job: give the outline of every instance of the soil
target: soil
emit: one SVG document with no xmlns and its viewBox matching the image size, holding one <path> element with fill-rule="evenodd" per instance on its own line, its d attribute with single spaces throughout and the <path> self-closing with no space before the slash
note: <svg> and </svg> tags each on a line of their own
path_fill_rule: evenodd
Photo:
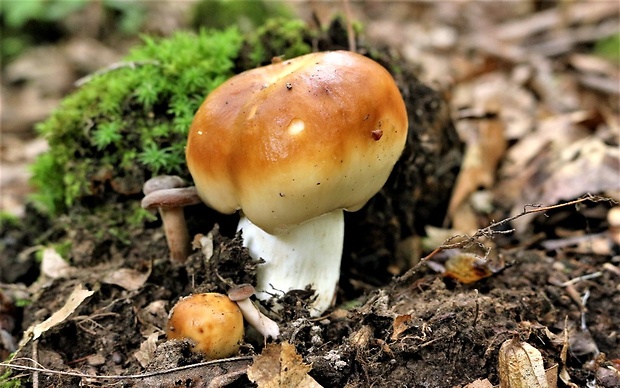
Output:
<svg viewBox="0 0 620 388">
<path fill-rule="evenodd" d="M 620 313 L 620 295 L 617 289 L 617 274 L 606 271 L 594 280 L 585 280 L 574 285 L 578 292 L 589 290 L 587 309 L 582 309 L 559 282 L 593 273 L 608 261 L 608 257 L 594 254 L 567 254 L 552 258 L 539 249 L 518 248 L 500 249 L 504 266 L 500 271 L 471 285 L 464 285 L 424 267 L 408 281 L 395 280 L 366 292 L 355 300 L 340 300 L 356 307 L 338 306 L 319 318 L 310 318 L 304 306 L 311 293 L 292 292 L 278 302 L 285 307 L 280 313 L 268 313 L 280 326 L 282 333 L 278 341 L 288 341 L 312 368 L 309 374 L 322 386 L 403 386 L 436 387 L 462 386 L 477 379 L 487 378 L 494 384 L 498 383 L 497 361 L 499 348 L 504 341 L 515 338 L 526 340 L 542 352 L 546 369 L 558 364 L 565 365 L 574 382 L 580 386 L 595 378 L 609 361 L 620 357 L 620 338 L 616 335 Z M 225 381 L 233 386 L 254 386 L 245 375 L 230 372 L 253 363 L 250 358 L 175 372 L 173 368 L 202 362 L 203 358 L 190 352 L 188 342 L 164 342 L 163 332 L 169 310 L 179 297 L 191 293 L 213 291 L 225 292 L 228 283 L 251 282 L 255 263 L 240 245 L 241 239 L 222 236 L 216 227 L 209 235 L 215 252 L 209 261 L 200 249 L 182 265 L 175 265 L 166 259 L 168 252 L 161 230 L 150 227 L 134 237 L 139 243 L 94 266 L 79 266 L 71 277 L 44 281 L 33 303 L 21 311 L 23 329 L 43 320 L 62 307 L 77 284 L 96 292 L 68 318 L 20 351 L 19 357 L 35 358 L 49 369 L 79 372 L 98 376 L 141 374 L 156 371 L 165 371 L 155 377 L 124 380 L 124 386 L 202 386 L 206 376 L 218 377 L 232 375 Z M 63 386 L 111 384 L 110 380 L 40 374 L 38 382 L 44 386 Z M 113 285 L 106 274 L 120 268 L 151 274 L 136 290 L 119 280 Z M 262 341 L 250 329 L 239 356 L 255 356 L 263 347 Z M 158 345 L 142 367 L 135 355 L 154 332 Z M 561 359 L 565 333 L 570 340 L 571 355 L 565 364 Z M 367 281 L 350 275 L 356 271 L 345 271 L 340 284 L 349 284 Z M 595 351 L 600 353 L 596 363 L 583 365 Z M 600 386 L 617 386 L 618 379 L 604 384 Z"/>
<path fill-rule="evenodd" d="M 78 285 L 94 293 L 35 340 L 25 339 L 14 362 L 23 365 L 39 365 L 46 370 L 13 370 L 14 376 L 23 376 L 26 386 L 211 386 L 254 387 L 247 370 L 274 346 L 290 342 L 303 363 L 312 366 L 307 374 L 324 387 L 462 387 L 479 379 L 481 386 L 499 385 L 499 354 L 502 343 L 516 339 L 529 343 L 541 352 L 548 375 L 556 377 L 556 386 L 581 386 L 620 387 L 620 276 L 617 271 L 620 246 L 606 217 L 612 202 L 596 199 L 550 210 L 527 220 L 526 227 L 503 234 L 518 222 L 499 224 L 491 232 L 447 249 L 451 241 L 433 239 L 427 227 L 444 225 L 465 149 L 454 127 L 446 94 L 427 87 L 405 72 L 397 80 L 407 99 L 412 124 L 408 148 L 383 191 L 359 212 L 347 215 L 345 250 L 337 300 L 332 308 L 319 318 L 310 317 L 305 307 L 313 295 L 307 290 L 292 291 L 278 301 L 282 309 L 261 301 L 265 313 L 280 325 L 281 337 L 266 344 L 250 326 L 237 357 L 211 363 L 190 351 L 190 343 L 164 340 L 168 312 L 180 297 L 199 292 L 226 292 L 232 284 L 254 283 L 257 262 L 247 254 L 234 230 L 237 217 L 219 215 L 200 204 L 185 210 L 196 248 L 185 263 L 171 263 L 159 220 L 132 231 L 132 243 L 126 246 L 98 242 L 84 230 L 72 230 L 71 267 L 55 264 L 39 271 L 32 248 L 43 234 L 52 240 L 55 222 L 71 223 L 71 219 L 46 221 L 34 208 L 25 208 L 22 226 L 2 228 L 0 318 L 12 320 L 12 326 L 4 325 L 15 338 L 61 309 Z M 476 223 L 481 228 L 509 216 L 516 201 L 502 204 L 496 201 L 493 212 L 476 214 Z M 32 303 L 16 307 L 15 303 L 24 294 Z M 446 238 L 460 233 L 446 229 Z"/>
</svg>

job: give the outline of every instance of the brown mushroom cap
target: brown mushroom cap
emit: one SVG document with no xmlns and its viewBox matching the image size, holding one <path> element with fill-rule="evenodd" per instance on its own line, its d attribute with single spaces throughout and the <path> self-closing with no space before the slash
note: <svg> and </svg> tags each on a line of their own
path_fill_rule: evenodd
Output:
<svg viewBox="0 0 620 388">
<path fill-rule="evenodd" d="M 171 311 L 167 326 L 167 339 L 190 339 L 194 344 L 192 351 L 204 353 L 210 359 L 224 358 L 234 355 L 238 350 L 244 334 L 243 316 L 237 304 L 224 295 L 216 293 L 204 293 L 193 295 L 180 299 Z"/>
<path fill-rule="evenodd" d="M 146 209 L 158 208 L 165 209 L 179 208 L 185 206 L 192 205 L 200 203 L 200 199 L 197 194 L 195 187 L 185 187 L 186 184 L 184 180 L 178 176 L 163 175 L 153 177 L 146 181 L 143 187 L 143 192 L 145 196 L 141 202 L 141 206 Z"/>
<path fill-rule="evenodd" d="M 240 301 L 248 298 L 255 294 L 255 288 L 251 284 L 245 283 L 234 287 L 229 290 L 227 294 L 229 298 L 233 301 Z"/>
<path fill-rule="evenodd" d="M 162 175 L 158 176 L 155 176 L 151 178 L 144 183 L 143 190 L 144 195 L 148 195 L 156 191 L 168 189 L 179 188 L 185 187 L 186 185 L 185 181 L 181 177 L 174 175 Z"/>
<path fill-rule="evenodd" d="M 185 206 L 194 205 L 200 203 L 200 199 L 197 194 L 195 187 L 185 187 L 181 188 L 163 189 L 151 192 L 144 197 L 141 202 L 141 206 L 146 209 L 160 208 L 161 209 L 168 209 L 181 208 Z"/>
<path fill-rule="evenodd" d="M 190 129 L 186 153 L 187 161 L 199 195 L 206 204 L 223 213 L 231 213 L 239 209 L 255 224 L 269 233 L 275 233 L 326 213 L 341 209 L 357 211 L 382 187 L 404 147 L 407 134 L 407 116 L 404 102 L 392 77 L 381 65 L 361 55 L 343 50 L 311 54 L 245 72 L 229 80 L 210 94 L 199 109 Z"/>
</svg>

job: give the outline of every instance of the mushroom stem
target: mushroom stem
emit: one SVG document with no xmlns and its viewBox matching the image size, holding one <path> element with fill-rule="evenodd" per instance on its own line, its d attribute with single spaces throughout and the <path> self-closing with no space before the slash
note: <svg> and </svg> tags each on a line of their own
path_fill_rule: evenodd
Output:
<svg viewBox="0 0 620 388">
<path fill-rule="evenodd" d="M 251 256 L 255 258 L 261 258 L 266 262 L 258 266 L 256 294 L 259 299 L 266 300 L 275 294 L 280 295 L 290 290 L 303 289 L 310 285 L 315 291 L 317 298 L 310 307 L 312 316 L 319 316 L 332 304 L 340 274 L 340 270 L 344 233 L 344 218 L 342 209 L 312 219 L 284 232 L 274 235 L 268 234 L 242 215 L 238 227 L 243 233 L 243 245 L 248 248 Z"/>
<path fill-rule="evenodd" d="M 183 208 L 174 208 L 168 209 L 160 208 L 159 210 L 161 217 L 166 238 L 168 246 L 170 250 L 170 256 L 173 261 L 181 263 L 188 257 L 191 250 L 190 238 L 184 214 Z"/>
<path fill-rule="evenodd" d="M 242 300 L 236 301 L 246 321 L 260 333 L 264 336 L 265 342 L 269 337 L 276 339 L 280 333 L 277 323 L 272 320 L 260 312 L 260 311 L 249 298 Z"/>
<path fill-rule="evenodd" d="M 237 303 L 246 321 L 260 333 L 264 336 L 265 341 L 270 337 L 274 339 L 278 337 L 280 332 L 277 323 L 272 320 L 260 312 L 260 311 L 249 298 L 255 294 L 255 289 L 251 284 L 244 284 L 238 285 L 229 290 L 228 297 L 233 301 Z"/>
<path fill-rule="evenodd" d="M 158 209 L 161 217 L 171 257 L 174 262 L 181 263 L 186 259 L 189 254 L 191 249 L 190 238 L 185 219 L 183 207 L 201 202 L 195 187 L 182 187 L 186 184 L 179 176 L 168 176 L 167 175 L 154 177 L 145 182 L 143 189 L 145 196 L 141 202 L 141 206 L 146 209 Z"/>
</svg>

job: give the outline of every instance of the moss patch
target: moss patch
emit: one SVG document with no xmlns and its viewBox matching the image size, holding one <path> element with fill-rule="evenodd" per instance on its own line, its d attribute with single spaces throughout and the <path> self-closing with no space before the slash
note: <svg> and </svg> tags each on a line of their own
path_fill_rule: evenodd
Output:
<svg viewBox="0 0 620 388">
<path fill-rule="evenodd" d="M 59 108 L 36 128 L 49 141 L 50 151 L 39 158 L 32 167 L 33 183 L 38 191 L 32 196 L 37 210 L 55 219 L 73 220 L 62 227 L 68 232 L 77 229 L 86 230 L 100 242 L 129 243 L 132 229 L 141 227 L 148 216 L 139 206 L 143 182 L 152 176 L 162 174 L 177 174 L 191 181 L 186 166 L 184 151 L 188 131 L 196 111 L 206 96 L 216 87 L 235 74 L 270 62 L 274 56 L 289 58 L 311 52 L 312 40 L 317 34 L 300 21 L 292 19 L 279 19 L 268 22 L 250 35 L 244 35 L 236 28 L 179 32 L 168 38 L 143 37 L 143 43 L 133 49 L 123 61 L 87 77 L 74 92 L 63 100 Z"/>
<path fill-rule="evenodd" d="M 90 78 L 87 82 L 64 100 L 61 105 L 49 119 L 39 125 L 38 130 L 50 143 L 50 151 L 39 159 L 33 167 L 33 182 L 40 192 L 35 196 L 38 203 L 51 214 L 63 213 L 77 201 L 89 197 L 100 197 L 108 191 L 108 183 L 116 193 L 132 195 L 139 193 L 141 182 L 150 175 L 165 173 L 181 173 L 185 172 L 184 149 L 186 135 L 195 111 L 209 92 L 232 75 L 242 40 L 241 34 L 234 28 L 223 31 L 202 31 L 197 34 L 180 32 L 167 39 L 144 38 L 144 44 L 131 52 L 124 62 Z"/>
</svg>

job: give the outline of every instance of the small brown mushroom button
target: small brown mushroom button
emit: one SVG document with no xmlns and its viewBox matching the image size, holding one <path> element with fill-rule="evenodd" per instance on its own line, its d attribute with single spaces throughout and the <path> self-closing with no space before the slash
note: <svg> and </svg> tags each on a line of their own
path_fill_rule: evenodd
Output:
<svg viewBox="0 0 620 388">
<path fill-rule="evenodd" d="M 202 293 L 188 296 L 179 300 L 171 311 L 167 326 L 167 338 L 180 340 L 187 339 L 193 343 L 192 351 L 202 353 L 209 359 L 215 359 L 229 357 L 237 353 L 244 334 L 243 316 L 237 304 L 232 301 L 225 295 L 217 293 Z"/>
</svg>

